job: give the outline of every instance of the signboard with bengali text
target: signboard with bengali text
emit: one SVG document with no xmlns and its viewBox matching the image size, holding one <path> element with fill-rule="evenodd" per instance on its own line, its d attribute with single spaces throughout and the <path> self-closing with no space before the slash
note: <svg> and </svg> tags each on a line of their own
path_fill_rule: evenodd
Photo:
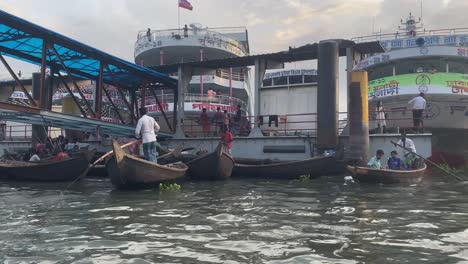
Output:
<svg viewBox="0 0 468 264">
<path fill-rule="evenodd" d="M 369 99 L 376 98 L 399 95 L 416 94 L 422 93 L 433 94 L 442 94 L 463 95 L 468 96 L 468 74 L 450 73 L 418 73 L 414 74 L 409 74 L 386 77 L 370 81 L 368 87 L 369 91 L 368 95 Z"/>
</svg>

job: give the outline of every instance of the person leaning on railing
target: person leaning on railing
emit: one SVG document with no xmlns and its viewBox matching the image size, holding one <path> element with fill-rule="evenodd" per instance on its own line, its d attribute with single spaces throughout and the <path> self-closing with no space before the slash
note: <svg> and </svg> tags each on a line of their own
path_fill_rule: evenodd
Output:
<svg viewBox="0 0 468 264">
<path fill-rule="evenodd" d="M 413 124 L 417 132 L 422 132 L 424 126 L 423 119 L 423 113 L 426 107 L 426 105 L 425 94 L 421 92 L 419 95 L 408 102 L 413 113 Z"/>
</svg>

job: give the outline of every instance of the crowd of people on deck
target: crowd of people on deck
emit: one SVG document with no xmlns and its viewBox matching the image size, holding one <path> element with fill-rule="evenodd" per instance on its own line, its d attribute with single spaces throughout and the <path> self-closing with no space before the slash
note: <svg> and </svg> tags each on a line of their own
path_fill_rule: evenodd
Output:
<svg viewBox="0 0 468 264">
<path fill-rule="evenodd" d="M 386 164 L 382 162 L 382 159 L 385 154 L 383 150 L 379 148 L 376 152 L 376 155 L 371 158 L 367 164 L 368 168 L 379 169 L 402 170 L 413 170 L 418 168 L 422 165 L 417 155 L 416 148 L 414 143 L 411 139 L 407 137 L 405 133 L 401 133 L 401 139 L 393 145 L 398 146 L 403 149 L 403 159 L 400 159 L 396 150 L 391 151 L 390 156 L 388 159 Z"/>
</svg>

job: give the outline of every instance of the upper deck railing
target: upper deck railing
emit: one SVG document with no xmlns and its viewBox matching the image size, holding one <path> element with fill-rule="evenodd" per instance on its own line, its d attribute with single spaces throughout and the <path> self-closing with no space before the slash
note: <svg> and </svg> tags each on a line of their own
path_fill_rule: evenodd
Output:
<svg viewBox="0 0 468 264">
<path fill-rule="evenodd" d="M 135 53 L 143 46 L 149 42 L 156 42 L 164 40 L 182 40 L 185 38 L 198 38 L 201 45 L 215 43 L 227 48 L 229 47 L 240 50 L 245 55 L 249 54 L 248 49 L 238 40 L 225 34 L 241 33 L 246 32 L 246 28 L 238 27 L 214 28 L 194 28 L 189 28 L 172 29 L 160 30 L 150 30 L 149 35 L 147 31 L 138 31 L 137 40 L 135 47 Z"/>
<path fill-rule="evenodd" d="M 416 31 L 414 36 L 406 34 L 405 32 L 386 33 L 382 34 L 383 33 L 378 33 L 371 35 L 361 36 L 352 38 L 353 41 L 359 43 L 373 41 L 383 41 L 401 39 L 416 38 L 420 37 L 437 36 L 448 36 L 463 35 L 468 34 L 468 28 L 451 28 L 447 29 L 425 30 L 420 30 Z"/>
</svg>

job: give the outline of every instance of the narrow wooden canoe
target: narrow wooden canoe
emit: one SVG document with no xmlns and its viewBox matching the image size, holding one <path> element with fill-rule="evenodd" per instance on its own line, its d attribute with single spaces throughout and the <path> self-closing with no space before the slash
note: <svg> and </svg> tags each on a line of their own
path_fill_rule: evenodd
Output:
<svg viewBox="0 0 468 264">
<path fill-rule="evenodd" d="M 347 170 L 352 174 L 354 179 L 360 182 L 383 183 L 387 184 L 396 183 L 420 183 L 424 175 L 427 167 L 425 163 L 422 168 L 415 170 L 397 170 L 379 169 L 375 169 L 364 167 L 347 166 Z"/>
<path fill-rule="evenodd" d="M 189 167 L 189 175 L 192 179 L 209 180 L 219 180 L 226 179 L 230 177 L 235 163 L 233 157 L 228 153 L 224 151 L 224 147 L 220 142 L 214 152 L 205 154 L 198 157 L 186 163 Z"/>
<path fill-rule="evenodd" d="M 9 161 L 4 161 L 0 162 L 0 177 L 4 178 L 8 180 L 25 181 L 55 182 L 62 181 L 72 181 L 76 179 L 88 168 L 89 162 L 89 157 L 91 154 L 84 152 L 73 157 L 63 159 L 58 161 L 50 160 L 46 160 L 35 162 Z"/>
<path fill-rule="evenodd" d="M 108 160 L 106 164 L 106 169 L 112 183 L 115 187 L 120 189 L 133 188 L 140 188 L 151 187 L 163 182 L 179 179 L 185 176 L 185 174 L 188 168 L 185 164 L 179 162 L 165 165 L 161 165 L 138 158 L 124 152 L 116 140 L 112 139 L 112 145 L 114 154 Z"/>
<path fill-rule="evenodd" d="M 259 177 L 264 178 L 287 179 L 296 179 L 302 175 L 308 175 L 312 177 L 316 177 L 327 174 L 327 171 L 331 171 L 336 164 L 336 159 L 332 156 L 321 156 L 299 161 L 262 160 L 248 159 L 236 159 L 236 163 L 233 172 L 233 176 L 240 177 Z"/>
</svg>

